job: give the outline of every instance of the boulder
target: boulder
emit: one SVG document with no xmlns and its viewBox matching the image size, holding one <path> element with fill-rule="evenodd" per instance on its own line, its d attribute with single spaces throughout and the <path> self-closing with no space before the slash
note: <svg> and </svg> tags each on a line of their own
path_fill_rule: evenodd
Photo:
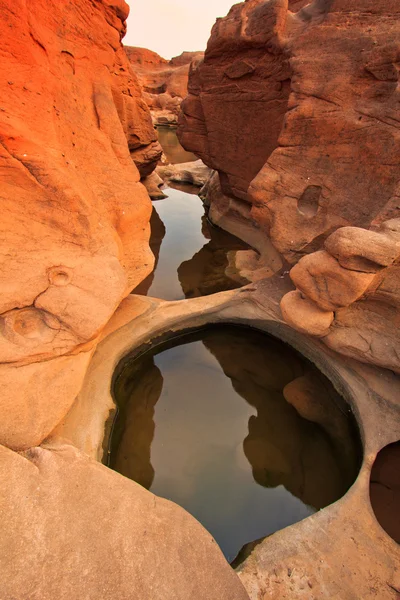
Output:
<svg viewBox="0 0 400 600">
<path fill-rule="evenodd" d="M 375 231 L 352 227 L 342 227 L 329 236 L 325 243 L 325 247 L 328 252 L 337 259 L 341 266 L 358 271 L 375 273 L 383 267 L 387 267 L 393 264 L 395 261 L 400 259 L 400 232 L 398 233 L 382 229 Z"/>
<path fill-rule="evenodd" d="M 400 269 L 398 251 L 399 236 L 398 220 L 391 220 L 374 230 L 366 230 L 348 227 L 335 231 L 326 241 L 324 249 L 304 257 L 290 270 L 290 277 L 298 289 L 284 296 L 281 302 L 282 313 L 286 322 L 299 331 L 313 335 L 320 335 L 321 315 L 315 309 L 332 311 L 333 318 L 324 333 L 323 341 L 332 349 L 360 361 L 373 364 L 399 372 L 400 368 L 399 354 L 400 340 L 399 330 L 397 326 L 400 307 Z M 298 309 L 305 303 L 314 309 L 307 311 L 307 320 Z M 328 250 L 335 254 L 335 259 Z"/>
<path fill-rule="evenodd" d="M 55 441 L 19 454 L 0 446 L 0 465 L 3 482 L 0 500 L 1 512 L 7 526 L 0 530 L 0 549 L 2 557 L 0 584 L 3 597 L 36 600 L 98 599 L 129 600 L 136 598 L 143 600 L 218 600 L 222 599 L 248 600 L 248 596 L 234 571 L 229 566 L 211 535 L 190 515 L 173 503 L 155 496 L 142 487 L 91 459 L 67 443 Z"/>
<path fill-rule="evenodd" d="M 199 187 L 203 187 L 207 181 L 212 171 L 200 160 L 191 162 L 176 164 L 171 164 L 163 166 L 158 166 L 156 170 L 157 175 L 164 181 L 171 181 L 181 183 L 188 183 Z"/>
<path fill-rule="evenodd" d="M 334 318 L 334 313 L 331 311 L 326 311 L 321 309 L 311 300 L 305 297 L 297 290 L 287 293 L 282 299 L 280 305 L 281 310 L 284 320 L 295 329 L 302 333 L 320 337 L 327 335 Z"/>
<path fill-rule="evenodd" d="M 355 271 L 351 271 L 342 267 L 326 250 L 321 250 L 304 257 L 291 269 L 290 276 L 294 284 L 302 293 L 313 301 L 320 308 L 327 311 L 350 305 L 364 295 L 375 279 L 375 274 Z"/>
</svg>

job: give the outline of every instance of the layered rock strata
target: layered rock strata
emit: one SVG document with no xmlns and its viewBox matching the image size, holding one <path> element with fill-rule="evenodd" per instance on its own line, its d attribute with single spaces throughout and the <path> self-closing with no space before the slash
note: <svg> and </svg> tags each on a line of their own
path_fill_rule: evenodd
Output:
<svg viewBox="0 0 400 600">
<path fill-rule="evenodd" d="M 303 255 L 319 249 L 328 235 L 341 226 L 357 226 L 367 228 L 399 214 L 399 181 L 397 160 L 400 150 L 398 111 L 399 88 L 398 41 L 400 34 L 399 5 L 395 2 L 357 0 L 350 5 L 342 0 L 316 0 L 310 3 L 281 0 L 249 0 L 234 6 L 226 18 L 216 21 L 203 61 L 192 67 L 189 82 L 189 95 L 182 105 L 183 112 L 178 133 L 183 147 L 197 154 L 209 167 L 218 170 L 221 188 L 221 199 L 213 198 L 217 210 L 227 222 L 235 211 L 226 206 L 226 197 L 243 206 L 242 211 L 249 214 L 241 219 L 261 229 L 288 263 L 295 263 Z"/>
<path fill-rule="evenodd" d="M 143 95 L 151 111 L 154 124 L 159 125 L 177 125 L 181 102 L 187 95 L 188 80 L 190 63 L 193 61 L 197 62 L 203 58 L 204 52 L 184 52 L 179 56 L 168 61 L 152 51 L 142 48 L 125 46 L 125 49 L 131 64 L 139 80 L 143 90 Z"/>
</svg>

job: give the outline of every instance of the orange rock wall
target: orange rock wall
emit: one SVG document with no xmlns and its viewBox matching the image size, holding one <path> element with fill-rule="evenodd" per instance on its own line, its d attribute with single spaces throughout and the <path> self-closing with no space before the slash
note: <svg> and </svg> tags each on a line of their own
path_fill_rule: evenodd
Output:
<svg viewBox="0 0 400 600">
<path fill-rule="evenodd" d="M 152 270 L 153 258 L 148 246 L 151 203 L 132 158 L 150 172 L 159 149 L 148 110 L 121 44 L 129 8 L 123 0 L 29 0 L 0 0 L 0 45 L 2 52 L 0 67 L 0 156 L 2 217 L 0 221 L 0 405 L 1 409 L 0 444 L 18 448 L 39 444 L 66 413 L 78 392 L 92 351 L 100 333 L 122 299 Z"/>
</svg>

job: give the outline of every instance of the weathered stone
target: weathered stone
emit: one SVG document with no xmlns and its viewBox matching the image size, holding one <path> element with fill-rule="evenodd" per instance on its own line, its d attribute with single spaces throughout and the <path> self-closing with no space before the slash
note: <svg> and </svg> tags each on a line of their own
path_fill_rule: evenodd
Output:
<svg viewBox="0 0 400 600">
<path fill-rule="evenodd" d="M 351 270 L 375 273 L 383 267 L 389 266 L 400 258 L 400 232 L 397 236 L 392 232 L 373 231 L 352 227 L 342 227 L 328 237 L 325 243 L 325 247 L 328 252 L 337 259 L 341 266 Z"/>
<path fill-rule="evenodd" d="M 200 187 L 204 186 L 211 174 L 211 170 L 200 160 L 194 162 L 167 165 L 157 167 L 156 172 L 164 181 L 172 181 L 180 183 L 188 183 Z"/>
<path fill-rule="evenodd" d="M 200 600 L 248 599 L 246 592 L 210 534 L 192 517 L 177 505 L 155 496 L 140 486 L 92 460 L 72 446 L 60 441 L 27 450 L 22 456 L 0 446 L 0 469 L 3 482 L 0 499 L 1 513 L 7 525 L 0 530 L 0 548 L 2 559 L 0 585 L 3 597 L 35 600 L 100 599 L 127 600 L 138 597 L 142 600 L 185 600 L 196 597 Z"/>
<path fill-rule="evenodd" d="M 0 70 L 1 103 L 0 110 L 0 166 L 3 174 L 0 194 L 2 209 L 0 228 L 0 348 L 2 379 L 0 443 L 20 448 L 40 443 L 63 418 L 80 389 L 88 359 L 102 330 L 122 299 L 151 271 L 154 260 L 148 246 L 151 205 L 145 188 L 139 183 L 140 175 L 132 158 L 151 171 L 159 148 L 149 112 L 120 41 L 125 32 L 128 7 L 123 0 L 90 2 L 59 0 L 33 0 L 27 4 L 0 0 L 0 42 L 3 54 Z"/>
<path fill-rule="evenodd" d="M 203 52 L 184 52 L 179 56 L 167 61 L 153 51 L 141 48 L 126 46 L 125 49 L 131 64 L 138 78 L 143 90 L 145 99 L 151 111 L 154 124 L 176 126 L 182 100 L 187 94 L 190 62 L 202 60 Z"/>
<path fill-rule="evenodd" d="M 249 0 L 233 7 L 225 18 L 218 20 L 212 31 L 204 61 L 191 70 L 188 98 L 182 104 L 183 114 L 178 131 L 182 146 L 197 153 L 206 164 L 219 172 L 223 194 L 250 203 L 249 225 L 255 222 L 289 263 L 295 263 L 303 255 L 319 250 L 328 236 L 338 227 L 351 226 L 367 228 L 399 215 L 399 181 L 395 157 L 400 153 L 400 137 L 397 110 L 398 73 L 397 42 L 400 33 L 399 8 L 394 2 L 354 0 L 350 10 L 343 0 L 304 2 L 281 0 Z"/>
<path fill-rule="evenodd" d="M 300 291 L 314 302 L 320 308 L 327 311 L 350 305 L 361 297 L 371 285 L 375 278 L 375 274 L 351 271 L 340 266 L 337 260 L 324 250 L 321 250 L 302 258 L 290 271 L 290 276 L 293 282 Z"/>
<path fill-rule="evenodd" d="M 286 294 L 282 299 L 280 305 L 281 310 L 284 320 L 295 329 L 303 333 L 321 337 L 327 335 L 334 318 L 334 312 L 320 309 L 313 301 L 304 296 L 298 291 L 293 291 Z"/>
<path fill-rule="evenodd" d="M 142 183 L 146 188 L 149 194 L 150 198 L 154 200 L 166 198 L 166 196 L 160 188 L 164 183 L 163 179 L 155 172 L 145 178 Z"/>
</svg>

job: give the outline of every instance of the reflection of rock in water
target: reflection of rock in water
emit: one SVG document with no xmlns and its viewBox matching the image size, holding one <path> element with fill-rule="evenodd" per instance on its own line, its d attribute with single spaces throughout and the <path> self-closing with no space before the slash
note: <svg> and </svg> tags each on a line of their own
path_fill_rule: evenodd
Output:
<svg viewBox="0 0 400 600">
<path fill-rule="evenodd" d="M 217 359 L 227 376 L 231 378 L 234 389 L 248 402 L 257 409 L 257 415 L 248 420 L 249 433 L 244 442 L 244 450 L 247 458 L 251 464 L 254 478 L 261 486 L 274 487 L 282 485 L 306 504 L 318 509 L 335 501 L 343 495 L 354 480 L 356 474 L 358 450 L 353 439 L 351 425 L 335 402 L 335 390 L 319 373 L 312 373 L 312 393 L 318 396 L 312 399 L 307 409 L 297 406 L 299 412 L 284 399 L 283 392 L 291 382 L 297 385 L 304 377 L 304 363 L 290 349 L 272 340 L 266 343 L 263 337 L 247 339 L 246 335 L 226 332 L 207 337 L 204 343 Z M 295 396 L 292 388 L 291 398 Z"/>
<path fill-rule="evenodd" d="M 155 427 L 154 420 L 154 408 L 160 396 L 163 385 L 163 378 L 160 371 L 155 365 L 153 357 L 147 357 L 130 364 L 128 368 L 129 372 L 128 376 L 122 375 L 117 379 L 114 390 L 115 395 L 118 399 L 119 415 L 113 432 L 112 441 L 110 467 L 129 478 L 149 489 L 154 479 L 154 470 L 151 464 L 151 444 L 153 440 Z"/>
<path fill-rule="evenodd" d="M 247 245 L 242 242 L 237 238 L 226 232 L 211 225 L 204 214 L 202 221 L 202 232 L 205 238 L 210 240 L 191 259 L 182 263 L 178 269 L 178 275 L 181 286 L 186 298 L 191 298 L 203 296 L 240 287 L 239 283 L 229 278 L 226 274 L 226 269 L 229 263 L 228 258 L 228 252 L 246 249 Z"/>
<path fill-rule="evenodd" d="M 142 295 L 147 295 L 150 288 L 153 282 L 160 254 L 161 245 L 166 233 L 166 230 L 163 222 L 159 216 L 154 206 L 153 207 L 150 221 L 151 235 L 149 242 L 150 248 L 154 255 L 155 259 L 155 263 L 153 271 L 132 291 L 132 293 Z"/>
</svg>

